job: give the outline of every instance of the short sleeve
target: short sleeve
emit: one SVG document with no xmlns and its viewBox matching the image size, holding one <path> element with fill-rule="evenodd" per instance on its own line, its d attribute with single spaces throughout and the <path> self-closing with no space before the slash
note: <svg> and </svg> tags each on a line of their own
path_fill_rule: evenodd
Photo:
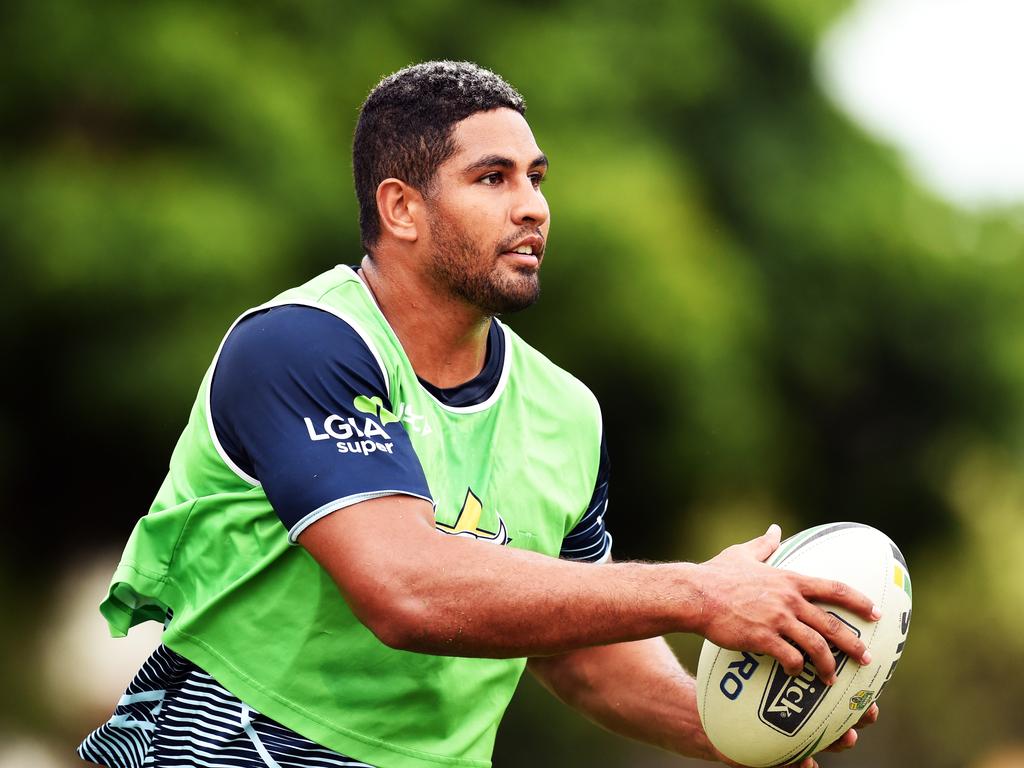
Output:
<svg viewBox="0 0 1024 768">
<path fill-rule="evenodd" d="M 216 363 L 211 388 L 211 413 L 215 434 L 228 457 L 245 473 L 258 480 L 293 541 L 312 523 L 335 510 L 369 499 L 400 493 L 432 500 L 425 476 L 405 429 L 393 414 L 384 372 L 368 344 L 354 326 L 329 312 L 306 306 L 288 305 L 267 310 L 243 319 L 228 335 Z"/>
<path fill-rule="evenodd" d="M 612 538 L 606 527 L 605 516 L 607 511 L 610 473 L 610 463 L 605 438 L 602 433 L 599 467 L 594 492 L 585 514 L 569 534 L 564 538 L 560 554 L 561 559 L 591 562 L 603 562 L 611 557 Z"/>
</svg>

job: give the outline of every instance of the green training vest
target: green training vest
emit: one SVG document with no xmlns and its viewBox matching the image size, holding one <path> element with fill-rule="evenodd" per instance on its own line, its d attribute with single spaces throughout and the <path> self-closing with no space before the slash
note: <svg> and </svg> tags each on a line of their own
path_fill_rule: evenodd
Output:
<svg viewBox="0 0 1024 768">
<path fill-rule="evenodd" d="M 232 463 L 216 439 L 209 410 L 210 385 L 216 356 L 201 384 L 189 421 L 173 452 L 168 473 L 148 514 L 137 522 L 101 610 L 116 637 L 145 620 L 163 621 L 168 607 L 174 612 L 162 640 L 252 707 L 327 748 L 379 766 L 489 766 L 497 729 L 526 661 L 446 657 L 394 650 L 381 643 L 351 612 L 328 575 L 302 547 L 293 546 L 260 485 Z M 424 470 L 435 504 L 436 526 L 444 532 L 480 538 L 479 547 L 501 544 L 557 557 L 563 539 L 584 514 L 593 492 L 598 468 L 601 425 L 597 403 L 587 388 L 526 344 L 506 327 L 506 357 L 497 390 L 485 403 L 465 408 L 444 407 L 420 385 L 398 340 L 361 280 L 350 268 L 339 266 L 247 313 L 282 304 L 309 305 L 342 317 L 362 335 L 383 369 L 393 410 L 362 396 L 355 405 L 371 422 L 360 430 L 382 449 L 381 430 L 406 429 Z"/>
</svg>

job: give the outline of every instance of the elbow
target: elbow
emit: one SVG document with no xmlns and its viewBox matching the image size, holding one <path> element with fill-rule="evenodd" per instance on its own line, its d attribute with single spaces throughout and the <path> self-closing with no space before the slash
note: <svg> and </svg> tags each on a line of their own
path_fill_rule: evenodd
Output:
<svg viewBox="0 0 1024 768">
<path fill-rule="evenodd" d="M 427 609 L 423 601 L 411 596 L 388 594 L 388 590 L 381 590 L 369 599 L 361 602 L 361 606 L 352 606 L 357 618 L 385 645 L 396 650 L 425 652 L 429 650 Z"/>
<path fill-rule="evenodd" d="M 366 625 L 381 643 L 395 650 L 424 652 L 428 649 L 422 630 L 407 615 L 390 614 L 365 623 Z"/>
</svg>

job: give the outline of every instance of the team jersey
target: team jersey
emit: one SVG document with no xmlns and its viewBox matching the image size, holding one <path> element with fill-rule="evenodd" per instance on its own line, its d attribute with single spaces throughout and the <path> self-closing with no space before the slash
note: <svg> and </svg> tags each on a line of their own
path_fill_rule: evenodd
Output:
<svg viewBox="0 0 1024 768">
<path fill-rule="evenodd" d="M 204 378 L 189 423 L 172 456 L 171 469 L 151 510 L 136 526 L 102 609 L 116 635 L 141 621 L 175 613 L 164 634 L 165 644 L 254 710 L 319 745 L 358 761 L 387 766 L 488 765 L 496 727 L 526 661 L 521 659 L 469 659 L 408 653 L 385 647 L 351 613 L 326 574 L 294 540 L 309 524 L 361 500 L 398 492 L 422 497 L 434 503 L 437 531 L 476 539 L 480 546 L 513 546 L 549 555 L 598 559 L 606 552 L 600 416 L 590 392 L 495 321 L 488 361 L 499 360 L 497 383 L 479 382 L 481 401 L 465 406 L 418 380 L 397 339 L 355 272 L 341 266 L 243 316 Z M 330 363 L 294 390 L 280 388 L 276 410 L 250 394 L 276 391 L 269 381 L 290 381 L 303 355 L 276 358 L 287 375 L 275 378 L 246 354 L 244 327 L 270 339 L 286 307 L 314 309 L 345 326 L 361 340 L 360 355 L 344 355 L 342 371 Z M 217 360 L 237 354 L 251 364 L 238 391 Z M 235 392 L 244 400 L 219 410 L 220 394 Z M 258 413 L 264 424 L 231 415 L 232 408 Z M 319 332 L 293 348 L 321 344 Z M 331 349 L 324 346 L 314 358 L 332 360 Z M 313 324 L 323 317 L 304 311 Z M 348 380 L 350 391 L 332 385 Z"/>
<path fill-rule="evenodd" d="M 364 415 L 353 406 L 360 394 L 380 398 L 385 408 L 392 408 L 382 374 L 367 344 L 352 327 L 332 314 L 303 305 L 286 305 L 258 312 L 238 324 L 226 338 L 214 372 L 211 395 L 212 424 L 227 455 L 244 474 L 258 478 L 293 541 L 322 510 L 333 511 L 355 501 L 389 491 L 430 499 L 430 492 L 408 434 L 398 431 L 388 451 L 377 451 L 374 443 L 357 442 L 342 454 L 331 441 L 314 439 L 326 434 L 322 425 L 336 413 L 342 424 Z M 602 520 L 608 492 L 608 455 L 602 436 L 601 465 L 587 514 L 565 539 L 561 554 L 565 559 L 596 561 L 609 554 L 611 539 Z M 505 352 L 504 334 L 499 322 L 490 325 L 484 366 L 476 378 L 446 390 L 419 379 L 419 383 L 439 401 L 450 407 L 473 408 L 485 402 L 499 385 Z M 287 423 L 294 413 L 304 413 L 305 432 L 287 429 Z M 364 444 L 371 450 L 363 456 Z"/>
</svg>

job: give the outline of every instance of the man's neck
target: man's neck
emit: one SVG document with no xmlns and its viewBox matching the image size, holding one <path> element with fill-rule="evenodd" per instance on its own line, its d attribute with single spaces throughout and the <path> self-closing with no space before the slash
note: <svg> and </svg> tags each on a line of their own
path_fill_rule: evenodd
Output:
<svg viewBox="0 0 1024 768">
<path fill-rule="evenodd" d="M 369 288 L 382 312 L 399 339 L 417 375 L 437 387 L 448 388 L 463 384 L 479 374 L 485 363 L 490 317 L 456 297 L 443 295 L 422 281 L 407 279 L 392 274 L 376 260 L 364 257 L 359 275 Z"/>
</svg>

